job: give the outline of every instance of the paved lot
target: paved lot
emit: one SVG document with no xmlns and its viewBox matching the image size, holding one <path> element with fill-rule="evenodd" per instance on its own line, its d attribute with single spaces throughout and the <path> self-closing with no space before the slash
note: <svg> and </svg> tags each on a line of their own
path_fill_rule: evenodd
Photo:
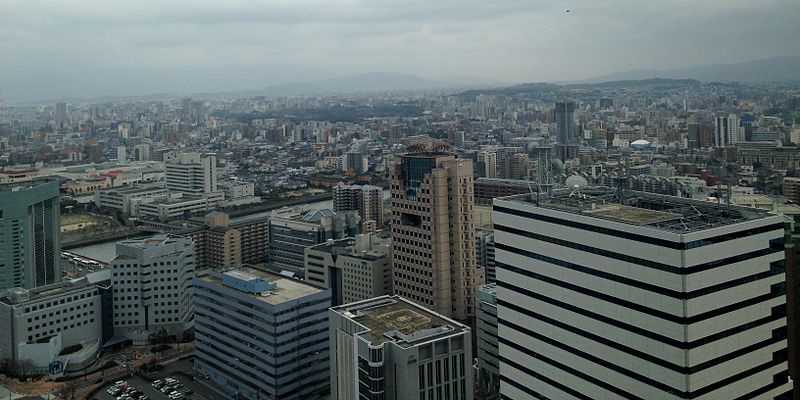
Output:
<svg viewBox="0 0 800 400">
<path fill-rule="evenodd" d="M 190 400 L 225 400 L 224 397 L 193 379 L 193 366 L 191 360 L 177 360 L 166 364 L 164 369 L 155 375 L 155 379 L 163 379 L 169 376 L 178 380 L 183 386 L 182 392 L 188 389 L 194 393 L 184 398 Z M 137 376 L 124 379 L 131 386 L 143 392 L 152 400 L 168 400 L 168 397 L 153 387 L 150 380 Z M 93 396 L 93 399 L 100 400 L 116 400 L 105 392 L 107 389 L 115 384 L 113 382 L 107 382 L 102 389 Z"/>
<path fill-rule="evenodd" d="M 141 377 L 134 376 L 125 380 L 129 383 L 129 385 L 143 392 L 152 400 L 162 400 L 168 398 L 152 387 L 150 383 Z M 110 384 L 104 387 L 94 395 L 94 398 L 98 400 L 114 400 L 116 399 L 105 392 L 110 386 L 114 386 L 112 381 Z"/>
</svg>

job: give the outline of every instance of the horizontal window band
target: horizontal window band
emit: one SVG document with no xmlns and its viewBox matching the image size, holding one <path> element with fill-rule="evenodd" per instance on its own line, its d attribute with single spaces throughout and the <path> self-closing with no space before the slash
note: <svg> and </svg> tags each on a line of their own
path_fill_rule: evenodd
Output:
<svg viewBox="0 0 800 400">
<path fill-rule="evenodd" d="M 644 306 L 638 303 L 622 299 L 578 285 L 565 282 L 547 276 L 497 262 L 498 269 L 506 270 L 518 274 L 561 288 L 588 296 L 655 317 L 675 323 L 687 325 L 713 318 L 785 295 L 783 291 L 771 291 L 755 297 L 689 317 L 679 316 Z M 497 282 L 501 287 L 514 286 L 506 282 Z"/>
<path fill-rule="evenodd" d="M 774 382 L 741 396 L 732 400 L 749 400 L 758 398 L 761 395 L 779 387 L 786 384 L 788 382 Z M 776 397 L 776 399 L 784 399 L 788 400 L 792 399 L 791 395 L 786 397 Z M 783 394 L 785 395 L 793 393 L 790 389 L 787 394 Z"/>
<path fill-rule="evenodd" d="M 610 347 L 635 357 L 655 364 L 681 374 L 693 374 L 718 365 L 779 342 L 786 340 L 780 337 L 771 338 L 740 349 L 694 366 L 688 367 L 672 363 L 642 351 L 636 350 L 622 344 L 600 336 L 570 326 L 564 327 L 567 324 L 559 323 L 561 326 L 553 325 L 587 339 Z M 552 339 L 514 323 L 506 320 L 502 320 L 502 325 L 528 336 L 533 337 L 566 351 L 578 355 L 569 347 L 560 342 L 555 344 L 551 343 Z M 530 317 L 549 324 L 552 319 L 529 315 Z"/>
<path fill-rule="evenodd" d="M 779 229 L 784 230 L 784 223 L 773 224 L 713 237 L 687 242 L 679 242 L 656 238 L 649 236 L 589 224 L 518 210 L 500 206 L 494 206 L 493 211 L 545 222 L 551 223 L 578 229 L 590 231 L 618 238 L 622 238 L 673 249 L 684 250 L 705 246 L 754 235 Z"/>
<path fill-rule="evenodd" d="M 503 282 L 497 282 L 498 286 L 535 299 L 600 322 L 649 338 L 680 349 L 688 349 L 695 348 L 750 329 L 762 325 L 785 318 L 785 314 L 773 314 L 739 326 L 735 327 L 689 342 L 681 341 L 620 321 L 586 310 L 586 309 L 553 299 L 535 293 Z M 498 299 L 498 306 L 508 307 L 509 308 L 520 306 Z"/>
<path fill-rule="evenodd" d="M 646 400 L 614 386 L 608 383 L 544 356 L 539 354 L 532 355 L 530 351 L 521 346 L 516 346 L 520 349 L 523 349 L 523 352 L 533 357 L 537 360 L 545 363 L 562 371 L 568 375 L 577 377 L 594 385 L 616 394 L 627 399 L 638 400 Z M 595 399 L 596 397 L 586 395 L 561 383 L 557 386 L 552 383 L 554 380 L 542 374 L 537 373 L 529 368 L 504 357 L 501 357 L 501 362 L 509 365 L 519 370 L 551 385 L 556 387 L 561 390 L 567 392 L 565 388 L 569 389 L 568 393 L 580 399 Z"/>
<path fill-rule="evenodd" d="M 560 260 L 529 251 L 520 249 L 501 243 L 497 243 L 495 248 L 529 258 L 583 273 L 588 274 L 663 295 L 682 300 L 686 300 L 691 299 L 712 293 L 777 275 L 785 272 L 785 260 L 781 260 L 770 263 L 770 270 L 714 285 L 688 292 L 683 292 L 670 289 L 588 267 Z"/>
<path fill-rule="evenodd" d="M 658 384 L 658 386 L 648 385 L 659 389 L 664 392 L 672 394 L 680 398 L 687 399 L 693 399 L 720 389 L 733 383 L 769 369 L 786 362 L 779 360 L 771 360 L 771 361 L 758 365 L 749 369 L 716 381 L 699 389 L 692 391 L 680 391 L 649 378 L 644 378 Z M 609 383 L 577 370 L 541 354 L 535 353 L 529 349 L 515 343 L 502 339 L 502 343 L 564 372 L 569 375 L 574 376 L 604 389 L 615 393 L 625 398 L 638 400 L 644 399 L 614 386 Z M 524 372 L 529 373 L 533 371 L 505 357 L 501 357 L 501 362 L 508 364 Z M 640 380 L 635 376 L 628 376 L 634 379 Z"/>
<path fill-rule="evenodd" d="M 595 400 L 595 399 L 569 387 L 555 380 L 508 360 L 503 359 L 501 361 L 516 368 L 524 373 L 560 390 L 571 395 L 580 400 Z M 512 380 L 502 373 L 500 377 L 501 382 L 505 382 L 526 393 L 536 396 L 535 392 L 527 386 Z M 540 399 L 544 397 L 536 397 Z"/>
<path fill-rule="evenodd" d="M 552 244 L 597 255 L 635 264 L 641 266 L 681 275 L 687 275 L 707 271 L 734 263 L 743 261 L 762 256 L 781 252 L 785 252 L 784 241 L 783 237 L 771 239 L 769 247 L 739 255 L 729 257 L 698 265 L 686 267 L 679 267 L 619 253 L 569 241 L 501 225 L 495 223 L 494 230 L 526 237 Z M 504 243 L 496 242 L 495 247 Z"/>
</svg>

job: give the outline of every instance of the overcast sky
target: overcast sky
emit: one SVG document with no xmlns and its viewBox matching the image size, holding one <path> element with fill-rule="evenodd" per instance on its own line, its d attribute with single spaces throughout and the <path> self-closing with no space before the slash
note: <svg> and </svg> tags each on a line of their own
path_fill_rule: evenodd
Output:
<svg viewBox="0 0 800 400">
<path fill-rule="evenodd" d="M 184 93 L 257 89 L 283 82 L 309 81 L 372 71 L 408 73 L 435 79 L 459 75 L 472 75 L 507 82 L 578 80 L 631 69 L 667 69 L 716 63 L 733 63 L 784 55 L 800 55 L 800 1 L 796 0 L 474 0 L 260 0 L 0 0 L 0 93 L 9 102 L 74 96 L 81 97 L 159 93 Z"/>
</svg>

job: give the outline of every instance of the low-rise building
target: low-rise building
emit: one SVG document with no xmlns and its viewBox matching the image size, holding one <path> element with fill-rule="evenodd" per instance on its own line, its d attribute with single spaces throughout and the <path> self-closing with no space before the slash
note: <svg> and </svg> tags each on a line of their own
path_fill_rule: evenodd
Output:
<svg viewBox="0 0 800 400">
<path fill-rule="evenodd" d="M 353 238 L 348 238 L 337 240 L 331 240 L 305 249 L 305 280 L 311 283 L 332 289 L 332 301 L 334 306 L 373 298 L 391 293 L 391 275 L 389 254 L 390 244 L 390 239 L 386 233 L 370 233 L 357 235 Z"/>
<path fill-rule="evenodd" d="M 138 208 L 138 216 L 141 218 L 165 221 L 181 218 L 194 214 L 203 213 L 214 210 L 217 206 L 219 202 L 223 200 L 221 192 L 216 192 L 210 195 L 196 196 L 189 196 L 185 195 L 181 197 L 164 199 L 140 204 Z"/>
<path fill-rule="evenodd" d="M 304 271 L 304 254 L 305 248 L 333 239 L 340 239 L 354 236 L 360 232 L 360 218 L 357 212 L 351 211 L 336 213 L 329 209 L 305 211 L 295 208 L 284 208 L 273 212 L 270 220 L 269 261 L 275 267 L 299 273 Z"/>
<path fill-rule="evenodd" d="M 302 282 L 250 268 L 240 268 L 217 273 L 202 274 L 194 278 L 195 328 L 195 368 L 198 374 L 204 375 L 229 398 L 260 399 L 309 399 L 328 392 L 328 311 L 332 292 Z"/>
<path fill-rule="evenodd" d="M 59 370 L 67 372 L 83 368 L 96 359 L 104 341 L 110 339 L 113 335 L 109 320 L 104 320 L 102 313 L 103 307 L 110 308 L 110 292 L 109 271 L 99 271 L 78 279 L 53 284 L 32 289 L 14 288 L 0 292 L 0 359 L 16 367 L 17 373 L 23 376 L 47 373 L 51 363 L 59 364 Z"/>
<path fill-rule="evenodd" d="M 490 178 L 479 178 L 474 181 L 474 194 L 476 202 L 481 202 L 490 203 L 493 198 L 503 197 L 520 194 L 530 193 L 532 187 L 536 190 L 535 182 L 523 180 L 500 179 Z"/>
<path fill-rule="evenodd" d="M 127 186 L 98 190 L 94 192 L 95 205 L 100 208 L 118 210 L 124 214 L 129 215 L 135 215 L 136 213 L 138 204 L 151 202 L 160 199 L 166 199 L 170 193 L 161 183 L 160 185 L 138 186 Z"/>
<path fill-rule="evenodd" d="M 250 204 L 258 203 L 262 200 L 259 196 L 255 196 L 254 191 L 254 184 L 250 182 L 232 181 L 228 181 L 220 182 L 218 186 L 224 195 L 225 200 L 220 204 L 224 207 L 232 207 Z"/>
<path fill-rule="evenodd" d="M 415 399 L 427 400 L 442 399 L 473 400 L 474 394 L 472 365 L 472 344 L 470 328 L 398 296 L 385 296 L 331 308 L 330 313 L 330 366 L 331 400 L 371 399 L 400 400 Z"/>
</svg>

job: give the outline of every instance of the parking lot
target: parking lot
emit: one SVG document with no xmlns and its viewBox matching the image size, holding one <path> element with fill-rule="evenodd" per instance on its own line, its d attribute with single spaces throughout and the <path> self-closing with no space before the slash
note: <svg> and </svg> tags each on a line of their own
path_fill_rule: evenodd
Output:
<svg viewBox="0 0 800 400">
<path fill-rule="evenodd" d="M 168 377 L 177 381 L 173 386 L 174 389 L 184 394 L 181 400 L 210 400 L 221 397 L 217 396 L 209 395 L 209 390 L 186 376 L 182 374 L 173 374 Z M 153 386 L 151 381 L 145 379 L 139 376 L 132 376 L 124 381 L 130 387 L 143 393 L 129 398 L 132 400 L 138 400 L 142 394 L 151 400 L 170 400 L 168 394 L 159 390 Z M 109 388 L 115 386 L 116 382 L 111 382 L 98 392 L 91 398 L 98 400 L 116 400 L 122 397 L 121 393 L 115 397 L 108 393 Z M 164 381 L 167 377 L 155 379 L 157 381 Z M 199 392 L 194 391 L 199 389 Z"/>
</svg>

